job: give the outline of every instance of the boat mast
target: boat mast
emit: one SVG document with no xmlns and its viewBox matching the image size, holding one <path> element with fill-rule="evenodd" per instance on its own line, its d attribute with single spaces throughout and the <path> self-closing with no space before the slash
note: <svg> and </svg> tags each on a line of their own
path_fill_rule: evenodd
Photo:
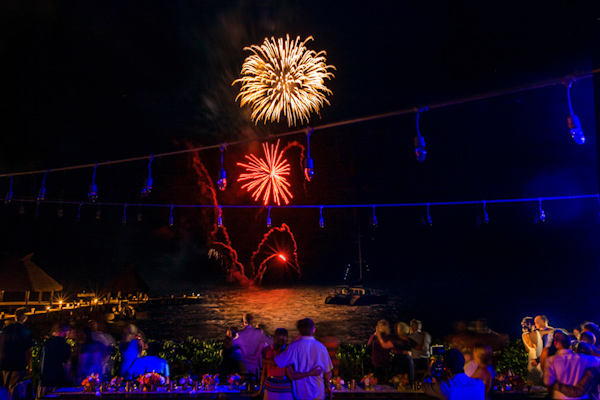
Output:
<svg viewBox="0 0 600 400">
<path fill-rule="evenodd" d="M 358 251 L 359 271 L 359 281 L 362 281 L 363 278 L 362 261 L 361 241 L 360 228 L 358 228 Z"/>
</svg>

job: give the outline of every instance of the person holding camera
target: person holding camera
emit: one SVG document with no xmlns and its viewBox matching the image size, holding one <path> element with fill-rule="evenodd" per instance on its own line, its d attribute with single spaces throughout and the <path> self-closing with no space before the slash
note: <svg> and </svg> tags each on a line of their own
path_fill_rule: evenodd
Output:
<svg viewBox="0 0 600 400">
<path fill-rule="evenodd" d="M 473 400 L 485 400 L 485 387 L 484 382 L 480 379 L 468 377 L 464 372 L 465 359 L 462 353 L 457 349 L 451 349 L 443 353 L 443 361 L 447 372 L 447 376 L 442 376 L 439 381 L 429 376 L 425 377 L 422 387 L 425 394 L 432 397 L 443 400 L 462 400 L 466 399 Z"/>
</svg>

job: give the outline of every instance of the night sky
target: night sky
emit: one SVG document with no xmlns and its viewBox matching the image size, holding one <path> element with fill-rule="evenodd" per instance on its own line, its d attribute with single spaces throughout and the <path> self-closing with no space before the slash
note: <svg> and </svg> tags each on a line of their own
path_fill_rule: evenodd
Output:
<svg viewBox="0 0 600 400">
<path fill-rule="evenodd" d="M 265 37 L 314 36 L 308 48 L 327 51 L 327 63 L 336 66 L 335 78 L 326 84 L 334 92 L 319 116 L 311 115 L 311 152 L 316 168 L 314 182 L 304 183 L 297 148 L 285 153 L 292 166 L 291 182 L 295 205 L 339 205 L 482 200 L 598 194 L 598 172 L 593 78 L 577 80 L 571 90 L 574 111 L 580 118 L 588 142 L 579 147 L 571 138 L 565 121 L 569 113 L 565 86 L 556 85 L 431 110 L 420 115 L 420 129 L 427 143 L 428 157 L 421 165 L 414 159 L 415 113 L 320 130 L 319 126 L 357 118 L 426 106 L 590 72 L 592 68 L 598 22 L 591 2 L 422 1 L 418 2 L 371 1 L 366 3 L 261 1 L 6 1 L 0 4 L 0 174 L 48 169 L 156 154 L 283 133 L 305 127 L 288 128 L 285 122 L 253 125 L 247 108 L 234 101 L 240 86 L 232 86 L 248 53 L 243 47 L 262 43 Z M 600 256 L 597 199 L 545 202 L 546 224 L 534 224 L 539 205 L 535 202 L 486 206 L 491 224 L 478 226 L 481 205 L 431 207 L 432 227 L 421 226 L 425 207 L 377 208 L 378 227 L 371 226 L 372 209 L 324 209 L 325 228 L 320 230 L 318 209 L 272 209 L 273 225 L 288 224 L 296 237 L 304 283 L 340 283 L 347 264 L 356 272 L 358 233 L 373 279 L 397 286 L 426 281 L 483 296 L 496 296 L 489 291 L 491 281 L 498 293 L 526 293 L 532 286 L 527 277 L 536 277 L 536 286 L 547 287 L 565 273 L 575 303 L 594 288 Z M 25 203 L 25 214 L 19 214 L 19 202 L 0 207 L 2 257 L 35 253 L 34 261 L 61 282 L 77 287 L 101 288 L 126 263 L 133 262 L 154 291 L 183 291 L 208 280 L 224 281 L 224 269 L 213 259 L 208 259 L 206 241 L 215 219 L 211 210 L 175 209 L 174 226 L 168 227 L 169 208 L 142 209 L 144 220 L 137 222 L 138 203 L 165 204 L 211 204 L 192 166 L 190 153 L 153 160 L 154 189 L 149 199 L 140 200 L 139 192 L 147 170 L 147 160 L 98 168 L 99 202 L 128 203 L 128 224 L 122 225 L 123 206 L 100 206 L 101 218 L 96 218 L 98 207 L 83 205 L 80 222 L 76 222 L 77 206 L 65 206 L 63 219 L 57 217 L 57 204 L 41 204 L 36 220 L 34 203 Z M 242 263 L 247 264 L 266 229 L 266 209 L 224 209 L 223 220 Z M 216 197 L 220 205 L 256 205 L 235 181 L 246 153 L 262 154 L 258 142 L 227 147 L 224 157 L 230 186 Z M 93 167 L 80 170 L 47 174 L 47 200 L 85 201 Z M 35 199 L 44 174 L 14 177 L 14 198 Z M 215 182 L 220 166 L 218 149 L 200 152 L 201 161 Z M 282 147 L 294 140 L 305 143 L 305 134 L 282 137 Z M 0 194 L 6 193 L 11 179 L 1 177 Z M 266 282 L 279 283 L 275 272 Z"/>
</svg>

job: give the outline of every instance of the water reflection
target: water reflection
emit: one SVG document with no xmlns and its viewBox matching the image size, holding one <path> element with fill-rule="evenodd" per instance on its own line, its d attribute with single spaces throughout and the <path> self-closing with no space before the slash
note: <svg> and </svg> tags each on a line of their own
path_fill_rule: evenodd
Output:
<svg viewBox="0 0 600 400">
<path fill-rule="evenodd" d="M 357 306 L 327 305 L 324 301 L 326 296 L 332 291 L 333 287 L 311 286 L 273 289 L 265 288 L 250 289 L 211 288 L 211 294 L 203 304 L 199 304 L 158 308 L 139 314 L 137 323 L 151 339 L 181 339 L 191 336 L 202 339 L 219 339 L 223 337 L 228 326 L 242 327 L 241 317 L 243 313 L 249 312 L 255 314 L 257 322 L 262 325 L 269 334 L 280 326 L 296 333 L 295 325 L 297 320 L 307 317 L 314 319 L 317 329 L 316 336 L 334 335 L 346 343 L 363 343 L 372 332 L 378 320 L 384 317 L 393 322 L 403 317 L 400 309 L 406 309 L 406 300 L 396 294 L 390 295 L 390 302 L 386 305 Z"/>
</svg>

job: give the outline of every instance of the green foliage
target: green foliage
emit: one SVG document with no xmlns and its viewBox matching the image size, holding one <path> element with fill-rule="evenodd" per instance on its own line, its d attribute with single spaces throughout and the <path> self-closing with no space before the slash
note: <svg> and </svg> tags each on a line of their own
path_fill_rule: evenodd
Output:
<svg viewBox="0 0 600 400">
<path fill-rule="evenodd" d="M 501 350 L 496 364 L 496 370 L 499 372 L 506 372 L 510 369 L 516 375 L 526 378 L 527 374 L 527 370 L 528 356 L 523 343 L 521 339 L 517 339 L 517 340 L 509 342 L 508 346 L 505 349 Z"/>
<path fill-rule="evenodd" d="M 216 374 L 220 360 L 221 341 L 215 340 L 207 341 L 190 337 L 181 341 L 168 340 L 161 343 L 161 349 L 158 355 L 167 360 L 170 366 L 172 379 L 178 379 L 189 374 L 193 375 Z M 370 354 L 365 344 L 342 344 L 338 351 L 337 356 L 340 361 L 340 376 L 348 381 L 352 379 L 359 380 L 368 373 L 373 371 Z M 515 374 L 525 377 L 527 372 L 527 354 L 521 339 L 512 342 L 497 356 L 496 369 L 500 372 L 505 372 L 510 369 Z M 33 351 L 33 371 L 34 377 L 39 376 L 41 343 L 36 341 Z M 120 369 L 121 356 L 118 345 L 112 356 L 114 363 L 113 376 L 117 375 Z"/>
<path fill-rule="evenodd" d="M 216 374 L 220 360 L 221 341 L 210 341 L 203 341 L 189 336 L 185 341 L 164 341 L 159 355 L 168 361 L 170 366 L 172 376 L 176 379 L 189 374 L 200 376 L 207 373 L 212 374 Z"/>
<path fill-rule="evenodd" d="M 370 352 L 367 350 L 367 346 L 364 344 L 351 345 L 353 344 L 342 344 L 338 351 L 337 356 L 340 361 L 340 376 L 347 380 L 353 379 L 360 380 L 366 373 L 371 371 L 372 368 Z"/>
</svg>

